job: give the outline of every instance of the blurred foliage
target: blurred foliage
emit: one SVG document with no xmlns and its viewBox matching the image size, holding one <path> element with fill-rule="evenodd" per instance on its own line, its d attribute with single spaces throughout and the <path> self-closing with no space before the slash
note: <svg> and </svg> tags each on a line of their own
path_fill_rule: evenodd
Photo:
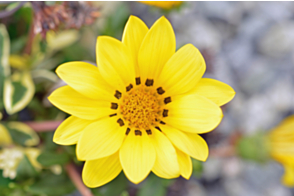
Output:
<svg viewBox="0 0 294 196">
<path fill-rule="evenodd" d="M 261 163 L 265 163 L 269 160 L 270 156 L 269 149 L 269 144 L 267 140 L 267 138 L 263 132 L 257 132 L 257 133 L 251 136 L 243 137 L 238 141 L 237 146 L 236 148 L 239 155 L 244 159 L 255 161 Z"/>
</svg>

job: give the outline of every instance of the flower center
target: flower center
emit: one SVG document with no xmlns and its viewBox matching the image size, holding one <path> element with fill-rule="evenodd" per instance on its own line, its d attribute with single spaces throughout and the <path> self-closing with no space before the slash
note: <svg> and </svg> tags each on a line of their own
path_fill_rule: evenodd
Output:
<svg viewBox="0 0 294 196">
<path fill-rule="evenodd" d="M 143 86 L 139 86 L 129 91 L 126 95 L 122 97 L 122 101 L 120 105 L 120 110 L 123 117 L 126 122 L 128 122 L 129 127 L 137 129 L 141 129 L 150 130 L 151 126 L 156 126 L 160 119 L 162 112 L 162 104 L 156 91 L 152 88 Z"/>
</svg>

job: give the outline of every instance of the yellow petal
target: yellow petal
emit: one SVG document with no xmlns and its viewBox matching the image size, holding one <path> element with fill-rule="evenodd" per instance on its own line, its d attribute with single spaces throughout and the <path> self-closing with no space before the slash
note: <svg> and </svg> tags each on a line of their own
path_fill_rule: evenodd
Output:
<svg viewBox="0 0 294 196">
<path fill-rule="evenodd" d="M 7 145 L 12 143 L 12 140 L 8 130 L 1 124 L 0 125 L 0 137 L 1 135 L 0 140 L 0 146 L 3 145 Z"/>
<path fill-rule="evenodd" d="M 141 3 L 153 6 L 159 7 L 163 9 L 171 9 L 171 8 L 179 6 L 181 3 L 182 5 L 182 1 L 140 1 Z"/>
<path fill-rule="evenodd" d="M 180 174 L 180 170 L 175 149 L 171 143 L 166 137 L 166 136 L 156 129 L 152 129 L 152 134 L 150 138 L 153 143 L 156 153 L 156 160 L 152 170 L 157 176 L 168 179 L 175 178 L 179 176 Z"/>
<path fill-rule="evenodd" d="M 285 172 L 282 178 L 282 181 L 285 186 L 292 187 L 294 186 L 294 164 L 292 165 L 284 165 L 285 171 Z"/>
<path fill-rule="evenodd" d="M 111 117 L 107 117 L 96 122 L 92 123 L 84 129 L 79 140 L 77 144 L 77 156 L 79 160 L 92 160 L 101 158 L 112 155 L 114 153 L 120 148 L 123 141 L 124 140 L 127 127 L 126 126 L 122 126 L 117 122 L 119 118 Z"/>
<path fill-rule="evenodd" d="M 189 94 L 193 94 L 194 93 L 198 95 L 200 95 L 207 98 L 215 103 L 220 106 L 221 106 L 227 103 L 233 99 L 235 95 L 235 91 L 228 85 L 224 83 L 214 79 L 204 78 L 202 78 L 198 83 L 194 89 L 189 92 Z"/>
<path fill-rule="evenodd" d="M 100 101 L 88 98 L 79 93 L 68 86 L 64 86 L 55 90 L 48 98 L 51 103 L 60 109 L 70 114 L 79 118 L 90 120 L 98 119 L 109 115 L 115 113 L 111 108 L 111 103 L 109 102 L 104 101 Z"/>
<path fill-rule="evenodd" d="M 187 95 L 174 98 L 172 97 L 172 101 L 165 106 L 168 111 L 167 117 L 163 118 L 163 121 L 172 126 L 186 132 L 197 133 L 204 133 L 208 132 L 212 130 L 220 123 L 223 116 L 222 112 L 219 106 L 204 97 L 193 94 L 194 95 Z"/>
<path fill-rule="evenodd" d="M 167 62 L 163 68 L 157 82 L 156 80 L 154 85 L 162 87 L 166 91 L 164 95 L 166 96 L 170 96 L 178 94 L 182 94 L 194 88 L 204 73 L 206 68 L 204 59 L 198 49 L 191 44 L 187 44 L 178 50 Z"/>
<path fill-rule="evenodd" d="M 285 119 L 276 127 L 270 131 L 270 135 L 271 139 L 283 139 L 281 140 L 288 138 L 292 136 L 293 137 L 294 128 L 293 130 L 294 124 L 294 115 L 291 115 Z"/>
<path fill-rule="evenodd" d="M 134 131 L 131 131 L 126 138 L 120 150 L 120 159 L 124 172 L 129 180 L 134 183 L 137 184 L 144 180 L 147 176 L 151 170 L 154 165 L 156 157 L 156 153 L 153 145 L 145 131 L 141 131 L 142 135 L 135 135 Z"/>
<path fill-rule="evenodd" d="M 173 29 L 169 21 L 163 16 L 156 21 L 146 35 L 139 50 L 138 57 L 138 61 L 141 79 L 142 83 L 145 83 L 146 79 L 152 79 L 156 80 L 165 64 L 175 52 L 176 47 L 176 43 L 175 36 Z"/>
<path fill-rule="evenodd" d="M 106 36 L 99 36 L 97 39 L 96 51 L 97 55 L 97 64 L 99 69 L 102 76 L 110 85 L 116 89 L 121 91 L 121 92 L 125 91 L 127 86 L 135 83 L 135 69 L 134 60 L 130 49 L 124 44 L 118 40 L 114 38 Z"/>
<path fill-rule="evenodd" d="M 193 133 L 185 133 L 177 129 L 167 125 L 160 125 L 160 128 L 163 132 L 175 146 L 185 153 L 198 160 L 205 161 L 206 161 L 207 158 L 209 153 L 207 144 L 203 138 L 197 134 Z"/>
<path fill-rule="evenodd" d="M 181 177 L 182 175 L 185 179 L 189 180 L 192 174 L 193 167 L 192 166 L 192 162 L 190 156 L 177 149 L 176 150 L 178 158 L 178 162 L 180 167 L 180 171 Z"/>
<path fill-rule="evenodd" d="M 97 67 L 88 63 L 82 62 L 69 62 L 61 65 L 57 68 L 56 72 L 60 78 L 66 82 L 72 88 L 85 96 L 90 97 L 88 98 L 103 100 L 114 101 L 116 100 L 114 96 L 115 89 L 112 89 L 101 76 Z"/>
<path fill-rule="evenodd" d="M 95 121 L 91 121 L 82 119 L 72 116 L 62 122 L 56 130 L 54 134 L 53 141 L 58 144 L 63 145 L 71 145 L 76 144 L 79 139 L 82 132 L 90 123 L 94 122 Z"/>
<path fill-rule="evenodd" d="M 130 49 L 133 56 L 133 58 L 135 62 L 136 77 L 139 77 L 139 70 L 137 62 L 138 58 L 138 52 L 142 42 L 144 38 L 148 31 L 148 28 L 142 20 L 135 16 L 130 15 L 128 22 L 126 24 L 123 35 L 122 40 L 123 43 Z"/>
<path fill-rule="evenodd" d="M 98 187 L 103 185 L 111 181 L 112 180 L 121 172 L 122 168 L 119 160 L 119 156 L 118 153 L 116 153 L 110 156 L 95 160 L 86 161 L 86 162 L 83 169 L 82 176 L 83 181 L 85 185 L 91 188 Z"/>
<path fill-rule="evenodd" d="M 289 153 L 271 152 L 271 154 L 272 158 L 279 162 L 283 164 L 289 165 L 294 164 L 294 156 L 293 151 L 290 155 Z"/>
</svg>

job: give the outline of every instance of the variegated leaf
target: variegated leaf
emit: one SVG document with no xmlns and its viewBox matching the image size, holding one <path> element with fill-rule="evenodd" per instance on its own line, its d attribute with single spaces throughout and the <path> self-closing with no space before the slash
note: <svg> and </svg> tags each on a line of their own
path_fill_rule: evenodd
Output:
<svg viewBox="0 0 294 196">
<path fill-rule="evenodd" d="M 9 58 L 10 46 L 10 42 L 8 34 L 6 28 L 3 24 L 0 24 L 0 109 L 3 108 L 3 94 L 4 84 L 5 78 L 9 76 L 10 75 Z"/>
<path fill-rule="evenodd" d="M 21 110 L 26 107 L 33 97 L 35 90 L 34 84 L 31 77 L 30 73 L 26 71 L 22 72 L 17 72 L 5 79 L 4 86 L 4 105 L 6 110 L 8 114 L 13 114 Z"/>
</svg>

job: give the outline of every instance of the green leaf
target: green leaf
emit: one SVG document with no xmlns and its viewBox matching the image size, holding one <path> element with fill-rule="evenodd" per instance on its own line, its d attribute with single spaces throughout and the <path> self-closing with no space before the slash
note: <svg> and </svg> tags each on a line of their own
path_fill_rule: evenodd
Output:
<svg viewBox="0 0 294 196">
<path fill-rule="evenodd" d="M 6 126 L 7 128 L 13 141 L 23 146 L 34 146 L 38 144 L 40 140 L 39 137 L 33 129 L 32 129 L 27 125 L 23 123 L 19 122 L 10 122 L 6 124 Z"/>
<path fill-rule="evenodd" d="M 62 153 L 58 154 L 54 152 L 44 151 L 46 152 L 42 152 L 37 159 L 38 162 L 45 167 L 49 167 L 55 165 L 63 165 L 69 162 L 70 160 L 69 155 L 65 153 Z"/>
<path fill-rule="evenodd" d="M 241 138 L 238 142 L 237 144 L 237 148 L 236 148 L 238 153 L 243 159 L 252 160 L 257 162 L 264 163 L 268 161 L 270 157 L 269 146 L 268 141 L 266 137 L 263 132 L 259 132 L 251 136 Z"/>
<path fill-rule="evenodd" d="M 31 163 L 26 155 L 25 154 L 23 158 L 20 162 L 17 169 L 17 179 L 22 178 L 24 178 L 33 177 L 37 175 L 37 172 Z"/>
<path fill-rule="evenodd" d="M 155 175 L 151 173 L 144 183 L 142 187 L 141 188 L 138 192 L 138 196 L 148 196 L 152 195 L 153 196 L 165 196 L 167 191 L 167 187 L 174 181 L 160 178 Z"/>
<path fill-rule="evenodd" d="M 74 185 L 73 185 L 68 177 L 64 174 L 59 175 L 55 175 L 51 173 L 43 173 L 40 178 L 40 179 L 36 181 L 36 183 L 28 187 L 28 192 L 38 195 L 57 196 L 63 196 L 67 194 L 72 193 L 75 189 Z"/>
<path fill-rule="evenodd" d="M 57 75 L 51 71 L 43 69 L 34 69 L 36 70 L 32 70 L 31 74 L 34 81 L 37 82 L 48 81 L 53 83 L 57 83 L 57 82 L 59 79 Z"/>
<path fill-rule="evenodd" d="M 200 177 L 201 177 L 203 169 L 203 162 L 197 160 L 192 158 L 192 161 L 193 171 L 192 175 L 199 178 Z"/>
<path fill-rule="evenodd" d="M 11 182 L 13 181 L 8 178 L 4 178 L 2 174 L 3 172 L 4 171 L 0 170 L 0 187 L 7 187 L 10 182 Z"/>
<path fill-rule="evenodd" d="M 121 3 L 113 14 L 108 17 L 106 25 L 103 30 L 102 34 L 104 35 L 108 35 L 120 39 L 121 36 L 123 32 L 124 26 L 127 21 L 130 14 L 130 11 L 128 6 L 126 5 L 128 4 Z"/>
<path fill-rule="evenodd" d="M 4 86 L 4 105 L 6 110 L 8 114 L 13 114 L 25 108 L 29 103 L 33 97 L 35 91 L 35 87 L 32 80 L 31 76 L 29 72 L 16 72 L 11 76 L 5 79 Z"/>
<path fill-rule="evenodd" d="M 5 78 L 9 76 L 10 75 L 9 58 L 10 45 L 10 41 L 6 28 L 3 24 L 0 24 L 0 106 L 3 105 L 3 94 L 4 84 Z"/>
<path fill-rule="evenodd" d="M 128 181 L 122 171 L 119 176 L 114 179 L 114 180 L 100 188 L 101 189 L 100 193 L 101 192 L 103 196 L 117 196 L 121 194 L 127 189 Z"/>
<path fill-rule="evenodd" d="M 49 52 L 56 51 L 60 50 L 71 45 L 79 39 L 79 32 L 76 30 L 66 30 L 56 33 L 53 31 L 48 31 L 46 35 L 47 46 L 49 51 Z"/>
</svg>

